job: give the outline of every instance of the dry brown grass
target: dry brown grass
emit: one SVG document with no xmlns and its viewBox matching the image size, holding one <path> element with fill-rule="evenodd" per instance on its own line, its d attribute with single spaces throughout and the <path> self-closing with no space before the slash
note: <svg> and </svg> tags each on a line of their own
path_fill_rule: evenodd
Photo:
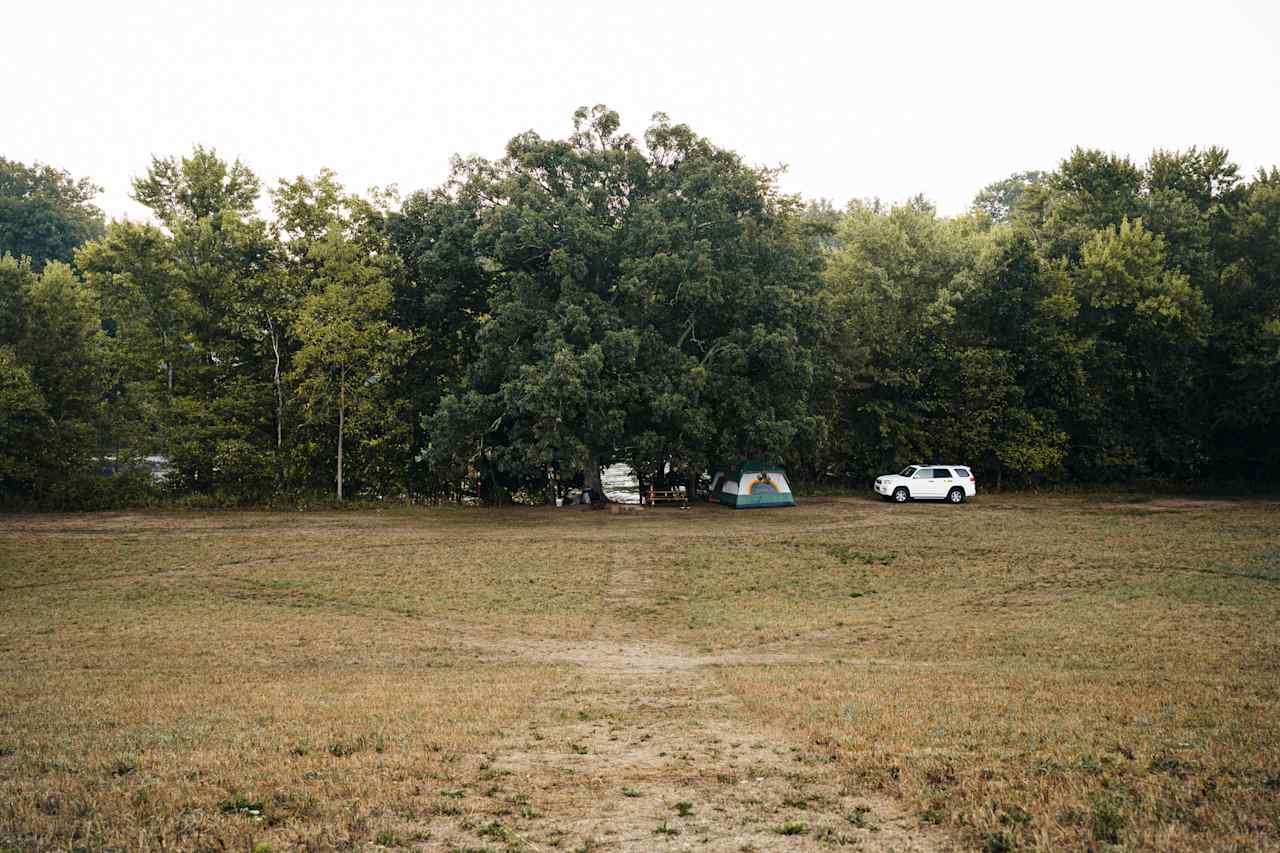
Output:
<svg viewBox="0 0 1280 853">
<path fill-rule="evenodd" d="M 961 507 L 811 499 L 793 511 L 739 512 L 711 507 L 621 515 L 525 510 L 452 510 L 317 514 L 211 513 L 0 517 L 0 849 L 365 849 L 740 849 L 907 848 L 1231 850 L 1280 849 L 1280 512 L 1276 503 L 987 497 Z"/>
</svg>

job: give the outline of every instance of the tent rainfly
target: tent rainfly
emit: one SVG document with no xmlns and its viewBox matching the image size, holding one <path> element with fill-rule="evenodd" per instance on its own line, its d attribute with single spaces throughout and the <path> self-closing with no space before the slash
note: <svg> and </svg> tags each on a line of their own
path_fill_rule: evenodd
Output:
<svg viewBox="0 0 1280 853">
<path fill-rule="evenodd" d="M 763 507 L 796 506 L 783 466 L 769 464 L 760 460 L 747 460 L 726 471 L 717 472 L 712 482 L 708 498 L 710 502 L 722 504 L 740 509 Z"/>
</svg>

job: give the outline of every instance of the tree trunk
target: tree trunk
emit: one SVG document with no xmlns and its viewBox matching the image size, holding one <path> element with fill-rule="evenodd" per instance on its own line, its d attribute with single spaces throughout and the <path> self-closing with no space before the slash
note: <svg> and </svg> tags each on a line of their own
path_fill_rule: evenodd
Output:
<svg viewBox="0 0 1280 853">
<path fill-rule="evenodd" d="M 276 398 L 276 416 L 277 450 L 282 450 L 283 393 L 281 375 L 281 355 L 278 336 L 273 323 L 269 318 L 268 323 L 271 336 L 271 340 L 274 356 L 274 369 L 273 380 Z"/>
<path fill-rule="evenodd" d="M 590 454 L 584 472 L 584 489 L 590 489 L 592 493 L 592 502 L 604 501 L 605 498 L 601 480 L 601 468 L 596 454 Z"/>
<path fill-rule="evenodd" d="M 701 471 L 697 466 L 690 465 L 686 470 L 687 476 L 686 496 L 688 501 L 692 502 L 696 499 L 697 493 L 697 487 L 700 479 Z"/>
<path fill-rule="evenodd" d="M 174 373 L 172 355 L 169 348 L 168 337 L 168 333 L 162 333 L 162 346 L 165 352 L 166 357 L 165 364 L 167 380 L 167 388 L 169 397 L 172 398 L 174 387 Z"/>
<path fill-rule="evenodd" d="M 275 391 L 277 444 L 276 463 L 277 485 L 283 485 L 285 478 L 284 462 L 282 454 L 283 391 L 281 373 L 281 356 L 279 338 L 273 322 L 268 317 L 268 322 L 274 357 L 274 365 L 273 382 Z"/>
<path fill-rule="evenodd" d="M 345 368 L 343 368 L 341 376 L 339 405 L 338 409 L 339 417 L 337 452 L 337 479 L 336 484 L 338 501 L 343 501 L 343 448 L 345 421 Z"/>
</svg>

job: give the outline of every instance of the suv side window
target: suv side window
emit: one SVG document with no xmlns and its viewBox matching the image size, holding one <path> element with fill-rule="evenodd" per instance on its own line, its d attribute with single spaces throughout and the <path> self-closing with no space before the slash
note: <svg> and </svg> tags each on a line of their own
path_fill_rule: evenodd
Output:
<svg viewBox="0 0 1280 853">
<path fill-rule="evenodd" d="M 971 472 L 965 468 L 957 468 L 956 473 L 961 477 L 966 479 L 972 476 Z"/>
<path fill-rule="evenodd" d="M 934 470 L 934 478 L 951 479 L 953 475 L 949 469 L 939 468 Z"/>
<path fill-rule="evenodd" d="M 918 479 L 932 478 L 934 475 L 934 469 L 924 468 L 919 468 L 912 477 Z"/>
</svg>

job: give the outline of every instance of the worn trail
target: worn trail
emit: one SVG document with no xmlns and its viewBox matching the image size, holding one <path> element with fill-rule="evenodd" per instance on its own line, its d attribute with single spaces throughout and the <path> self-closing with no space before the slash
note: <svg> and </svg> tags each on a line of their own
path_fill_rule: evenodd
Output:
<svg viewBox="0 0 1280 853">
<path fill-rule="evenodd" d="M 813 662 L 802 655 L 758 653 L 702 653 L 654 638 L 617 639 L 617 624 L 600 626 L 609 636 L 570 640 L 484 640 L 491 653 L 572 665 L 572 672 L 554 700 L 534 710 L 528 720 L 497 743 L 486 760 L 487 771 L 513 792 L 525 814 L 546 815 L 547 823 L 513 821 L 505 840 L 520 848 L 627 851 L 670 850 L 743 851 L 854 849 L 869 851 L 934 851 L 951 849 L 942 833 L 920 823 L 891 798 L 851 787 L 833 763 L 782 732 L 765 729 L 746 719 L 738 700 L 724 690 L 715 676 L 717 666 Z M 651 581 L 639 567 L 615 555 L 605 598 L 619 614 L 652 596 Z M 469 831 L 435 835 L 444 850 L 464 845 Z"/>
</svg>

